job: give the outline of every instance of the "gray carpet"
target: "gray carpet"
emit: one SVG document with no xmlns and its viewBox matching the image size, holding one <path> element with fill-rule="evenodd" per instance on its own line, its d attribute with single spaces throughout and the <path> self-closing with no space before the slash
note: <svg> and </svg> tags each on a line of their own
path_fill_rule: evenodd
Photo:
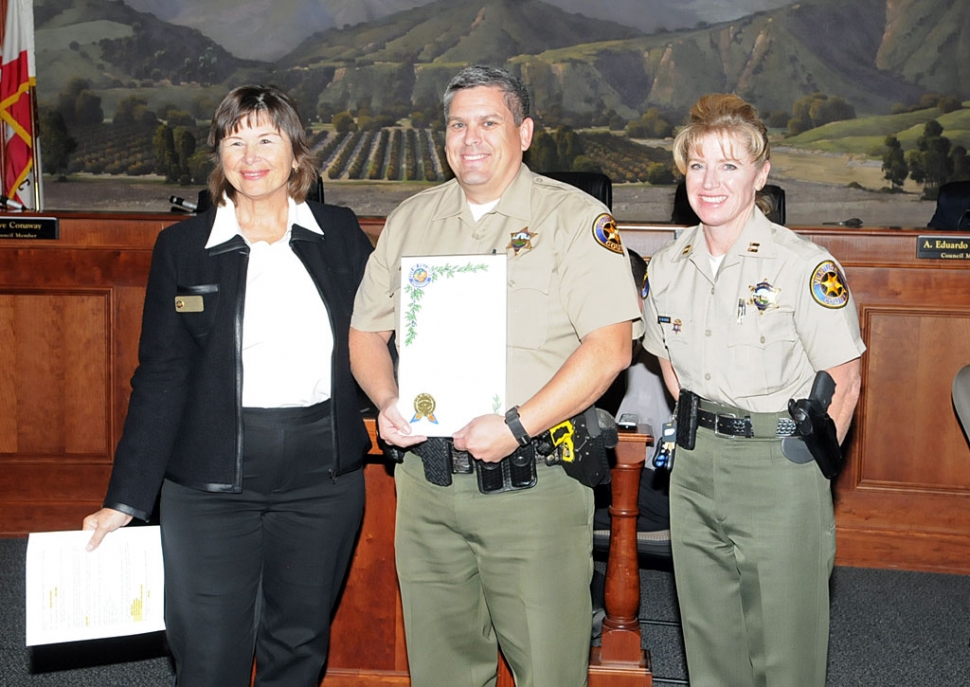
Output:
<svg viewBox="0 0 970 687">
<path fill-rule="evenodd" d="M 970 687 L 970 576 L 934 574 L 903 571 L 838 567 L 833 572 L 828 687 Z M 660 570 L 641 570 L 641 619 L 645 646 L 651 653 L 655 686 L 686 685 L 686 667 L 680 634 L 672 572 Z"/>
<path fill-rule="evenodd" d="M 850 568 L 837 568 L 833 577 L 832 614 L 828 686 L 833 687 L 970 687 L 970 576 L 964 576 Z M 27 539 L 0 539 L 0 687 L 170 687 L 173 673 L 162 633 L 130 638 L 28 648 L 24 647 L 24 561 Z M 645 646 L 651 652 L 655 686 L 688 685 L 672 578 L 669 570 L 643 569 L 641 613 Z"/>
</svg>

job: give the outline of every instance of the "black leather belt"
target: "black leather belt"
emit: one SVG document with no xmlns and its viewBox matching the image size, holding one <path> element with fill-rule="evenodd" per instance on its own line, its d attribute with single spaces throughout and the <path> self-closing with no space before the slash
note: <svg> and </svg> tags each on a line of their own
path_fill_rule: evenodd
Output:
<svg viewBox="0 0 970 687">
<path fill-rule="evenodd" d="M 711 430 L 717 435 L 751 438 L 755 436 L 752 423 L 749 417 L 739 417 L 727 414 L 712 412 L 697 408 L 697 422 L 698 426 Z M 779 417 L 775 437 L 788 437 L 795 434 L 796 428 L 795 422 L 790 418 L 780 418 Z"/>
</svg>

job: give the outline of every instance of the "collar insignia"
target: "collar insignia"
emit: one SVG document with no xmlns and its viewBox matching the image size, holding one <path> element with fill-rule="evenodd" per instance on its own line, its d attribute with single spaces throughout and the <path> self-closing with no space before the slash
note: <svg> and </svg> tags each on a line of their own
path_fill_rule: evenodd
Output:
<svg viewBox="0 0 970 687">
<path fill-rule="evenodd" d="M 746 252 L 755 254 L 759 252 L 760 247 L 760 243 L 756 242 L 750 242 Z"/>
</svg>

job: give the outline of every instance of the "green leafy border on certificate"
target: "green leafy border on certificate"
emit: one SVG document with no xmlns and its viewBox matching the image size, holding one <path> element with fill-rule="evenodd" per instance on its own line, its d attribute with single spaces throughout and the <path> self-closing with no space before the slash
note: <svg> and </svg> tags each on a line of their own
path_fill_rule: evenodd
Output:
<svg viewBox="0 0 970 687">
<path fill-rule="evenodd" d="M 488 264 L 474 264 L 470 262 L 462 266 L 447 264 L 440 266 L 433 266 L 429 268 L 432 276 L 429 284 L 423 288 L 415 287 L 409 284 L 403 288 L 408 298 L 404 312 L 405 328 L 405 336 L 404 345 L 407 346 L 413 343 L 417 336 L 417 315 L 421 308 L 420 301 L 426 288 L 432 284 L 441 276 L 451 278 L 458 274 L 479 272 L 488 270 Z"/>
</svg>

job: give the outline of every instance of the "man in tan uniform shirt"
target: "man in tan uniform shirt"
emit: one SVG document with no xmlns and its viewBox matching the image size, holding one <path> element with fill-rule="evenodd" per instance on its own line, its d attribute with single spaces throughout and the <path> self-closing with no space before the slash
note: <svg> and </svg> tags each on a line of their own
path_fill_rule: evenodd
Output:
<svg viewBox="0 0 970 687">
<path fill-rule="evenodd" d="M 453 436 L 455 447 L 489 463 L 510 455 L 520 444 L 590 407 L 630 360 L 632 336 L 641 334 L 640 314 L 628 262 L 611 217 L 603 204 L 571 187 L 534 174 L 521 162 L 533 134 L 527 94 L 519 81 L 506 71 L 487 67 L 469 67 L 456 76 L 446 91 L 447 155 L 457 179 L 407 199 L 388 218 L 358 293 L 350 332 L 353 373 L 379 410 L 378 427 L 385 442 L 405 448 L 421 442 L 395 408 L 397 389 L 386 341 L 400 326 L 400 256 L 504 253 L 508 258 L 507 398 L 519 414 L 508 421 L 500 414 L 477 417 Z M 419 457 L 409 452 L 395 473 L 398 502 L 395 560 L 401 585 L 412 686 L 484 687 L 495 683 L 497 647 L 501 647 L 520 687 L 572 687 L 586 684 L 591 618 L 590 606 L 592 491 L 566 475 L 561 467 L 539 464 L 534 488 L 491 494 L 479 493 L 475 475 L 456 474 L 450 487 L 426 482 Z"/>
</svg>

